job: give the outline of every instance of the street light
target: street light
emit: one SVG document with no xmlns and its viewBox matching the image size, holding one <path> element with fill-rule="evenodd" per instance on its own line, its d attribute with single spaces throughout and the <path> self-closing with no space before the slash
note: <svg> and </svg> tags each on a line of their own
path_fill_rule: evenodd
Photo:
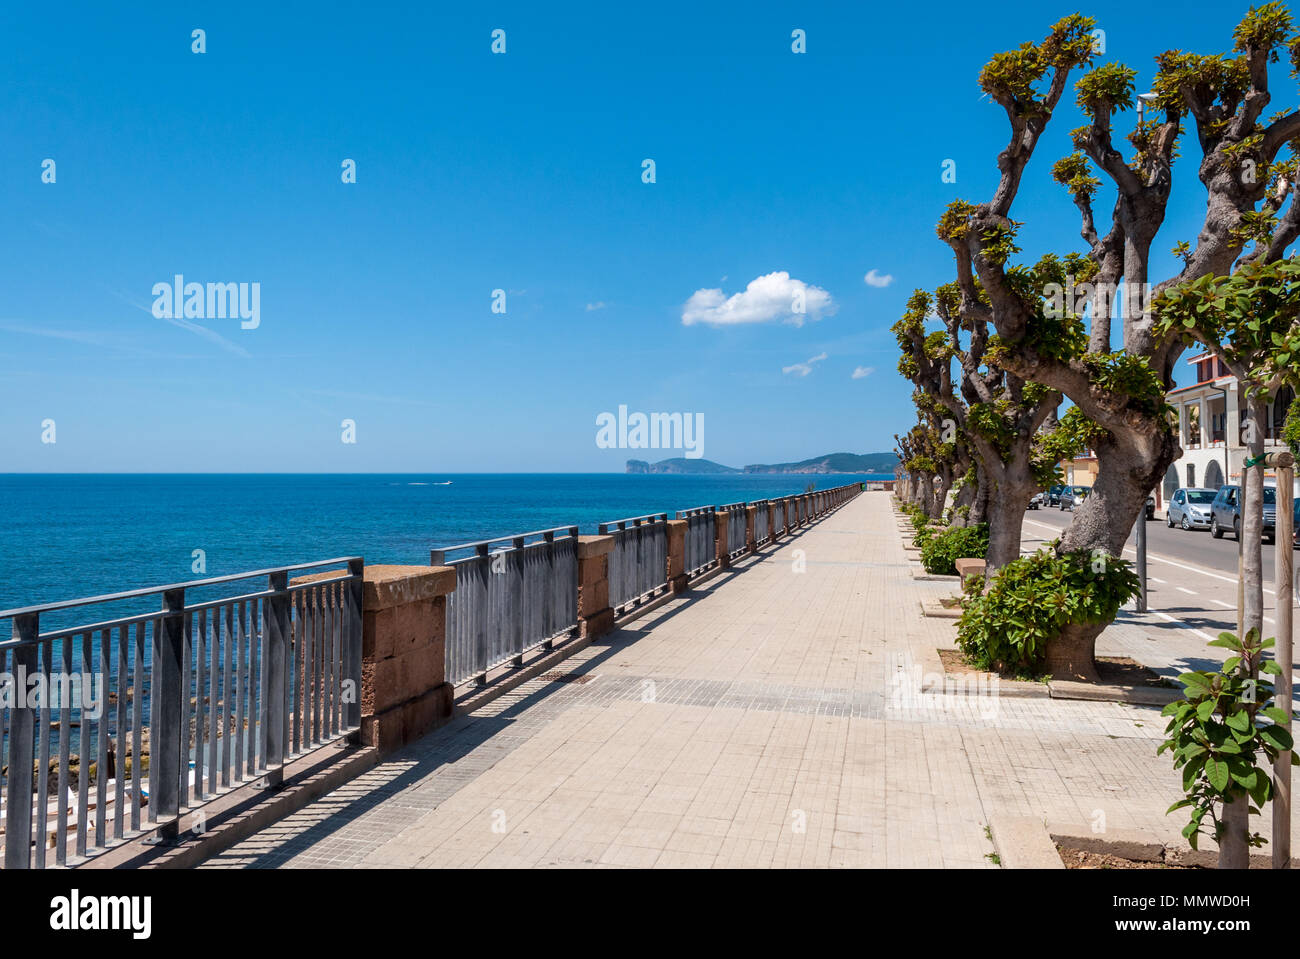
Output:
<svg viewBox="0 0 1300 959">
<path fill-rule="evenodd" d="M 1153 92 L 1137 95 L 1138 122 L 1140 126 L 1145 120 L 1145 108 L 1148 103 L 1154 104 L 1158 99 L 1158 95 Z"/>
</svg>

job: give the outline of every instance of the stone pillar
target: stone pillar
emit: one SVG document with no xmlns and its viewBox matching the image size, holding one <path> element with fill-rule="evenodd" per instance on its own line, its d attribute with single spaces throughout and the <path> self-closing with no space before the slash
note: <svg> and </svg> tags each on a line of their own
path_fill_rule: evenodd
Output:
<svg viewBox="0 0 1300 959">
<path fill-rule="evenodd" d="M 614 612 L 610 605 L 609 596 L 608 562 L 614 543 L 614 536 L 579 536 L 577 546 L 579 592 L 578 599 L 578 617 L 581 636 L 594 638 L 612 631 L 614 623 Z"/>
<path fill-rule="evenodd" d="M 715 558 L 720 568 L 725 569 L 730 566 L 728 534 L 729 512 L 723 511 L 714 512 L 715 520 Z"/>
<path fill-rule="evenodd" d="M 361 715 L 361 742 L 387 753 L 417 738 L 452 716 L 453 686 L 445 681 L 446 598 L 456 587 L 456 571 L 449 567 L 368 565 L 364 568 Z"/>
<path fill-rule="evenodd" d="M 758 507 L 753 505 L 748 505 L 746 508 L 746 542 L 747 550 L 751 553 L 756 552 L 758 548 L 756 533 L 756 516 Z"/>
<path fill-rule="evenodd" d="M 685 572 L 685 540 L 688 520 L 668 520 L 667 525 L 667 579 L 672 593 L 680 593 L 687 589 L 688 584 Z"/>
</svg>

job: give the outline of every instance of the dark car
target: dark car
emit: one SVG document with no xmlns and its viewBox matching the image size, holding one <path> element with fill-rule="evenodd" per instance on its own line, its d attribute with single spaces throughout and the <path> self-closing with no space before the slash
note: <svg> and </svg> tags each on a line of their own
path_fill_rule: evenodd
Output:
<svg viewBox="0 0 1300 959">
<path fill-rule="evenodd" d="M 1049 506 L 1058 506 L 1060 501 L 1060 495 L 1070 487 L 1063 485 L 1056 485 L 1049 488 L 1046 493 L 1046 504 Z"/>
<path fill-rule="evenodd" d="M 1156 503 L 1154 495 L 1149 495 L 1146 502 L 1145 509 L 1145 517 L 1147 521 L 1154 520 L 1155 516 Z"/>
<path fill-rule="evenodd" d="M 1210 532 L 1216 538 L 1222 538 L 1229 529 L 1239 540 L 1241 531 L 1240 505 L 1241 501 L 1241 488 L 1236 485 L 1225 485 L 1220 488 L 1210 508 Z M 1263 537 L 1265 542 L 1273 543 L 1276 535 L 1276 487 L 1264 487 L 1263 492 Z"/>
<path fill-rule="evenodd" d="M 1091 487 L 1085 486 L 1067 486 L 1059 497 L 1060 509 L 1073 511 L 1075 507 L 1080 506 L 1091 492 Z"/>
</svg>

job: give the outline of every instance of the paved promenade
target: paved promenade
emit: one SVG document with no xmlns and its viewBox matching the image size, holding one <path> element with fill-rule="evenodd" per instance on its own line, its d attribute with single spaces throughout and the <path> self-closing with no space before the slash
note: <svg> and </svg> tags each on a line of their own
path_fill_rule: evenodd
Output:
<svg viewBox="0 0 1300 959">
<path fill-rule="evenodd" d="M 1180 794 L 1169 759 L 1154 756 L 1163 724 L 1154 708 L 1030 698 L 922 694 L 923 676 L 941 672 L 936 650 L 954 645 L 954 622 L 920 616 L 920 599 L 952 593 L 952 584 L 915 581 L 885 493 L 866 493 L 815 525 L 582 650 L 559 667 L 563 680 L 537 679 L 421 739 L 355 781 L 207 863 L 211 867 L 993 867 L 985 828 L 992 815 L 1028 816 L 1089 831 L 1101 815 L 1108 829 L 1141 827 L 1175 840 L 1184 820 L 1163 812 Z M 1134 655 L 1174 672 L 1180 651 L 1204 653 L 1203 639 L 1179 634 L 1175 654 L 1163 654 L 1162 629 L 1131 617 L 1104 635 L 1101 653 Z"/>
</svg>

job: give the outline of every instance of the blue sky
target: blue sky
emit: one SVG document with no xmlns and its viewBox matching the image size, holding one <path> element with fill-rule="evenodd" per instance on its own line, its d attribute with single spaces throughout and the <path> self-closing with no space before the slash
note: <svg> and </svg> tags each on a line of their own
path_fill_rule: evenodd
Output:
<svg viewBox="0 0 1300 959">
<path fill-rule="evenodd" d="M 888 449 L 914 419 L 890 329 L 912 288 L 949 281 L 952 258 L 932 228 L 948 201 L 989 197 L 1007 130 L 1001 110 L 980 96 L 975 77 L 991 54 L 1043 36 L 1051 22 L 1078 7 L 1043 3 L 943 3 L 921 5 L 789 4 L 542 5 L 154 4 L 154 11 L 8 4 L 0 14 L 1 141 L 0 471 L 621 471 L 625 460 L 678 453 L 597 448 L 595 416 L 619 409 L 703 414 L 705 457 L 732 465 Z M 1104 2 L 1084 7 L 1106 32 L 1106 57 L 1138 68 L 1145 84 L 1162 49 L 1223 52 L 1245 3 L 1160 5 Z M 1075 208 L 1047 174 L 1079 120 L 1071 96 L 1042 143 L 1016 207 L 1026 256 L 1079 248 Z M 189 281 L 260 283 L 260 325 L 210 317 L 178 323 L 153 316 L 153 286 L 180 273 Z M 720 319 L 711 306 L 780 271 L 813 289 L 805 322 L 683 323 L 683 315 Z M 1183 162 L 1153 275 L 1173 273 L 1169 247 L 1196 234 L 1204 196 L 1192 163 Z M 1280 76 L 1273 107 L 1294 100 L 1294 86 Z M 793 29 L 806 30 L 807 53 L 791 53 Z M 356 160 L 357 183 L 341 183 L 343 159 Z M 495 28 L 506 30 L 506 54 L 490 52 Z M 206 53 L 191 52 L 193 29 L 206 31 Z M 956 161 L 957 183 L 942 183 L 944 160 Z M 495 289 L 506 290 L 506 313 L 491 312 Z M 642 183 L 643 159 L 654 159 L 656 183 Z M 342 443 L 342 420 L 354 420 L 356 443 Z M 55 160 L 55 183 L 41 182 L 44 159 Z M 42 442 L 42 421 L 54 420 L 56 443 Z M 764 315 L 761 301 L 726 317 Z"/>
</svg>

